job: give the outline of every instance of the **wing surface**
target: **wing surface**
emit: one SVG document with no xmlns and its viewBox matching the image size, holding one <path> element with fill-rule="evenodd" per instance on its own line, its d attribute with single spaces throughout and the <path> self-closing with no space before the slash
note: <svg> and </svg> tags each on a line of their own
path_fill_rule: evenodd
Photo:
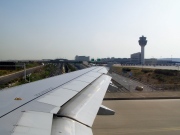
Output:
<svg viewBox="0 0 180 135">
<path fill-rule="evenodd" d="M 39 81 L 16 87 L 11 88 L 0 91 L 0 134 L 7 135 L 37 135 L 41 134 L 46 135 L 57 135 L 60 133 L 63 135 L 81 135 L 85 134 L 88 135 L 92 135 L 91 127 L 101 104 L 105 93 L 110 82 L 110 77 L 106 75 L 107 71 L 105 67 L 92 67 L 86 69 L 73 72 L 46 79 Z M 22 99 L 20 100 L 14 100 L 16 99 Z"/>
</svg>

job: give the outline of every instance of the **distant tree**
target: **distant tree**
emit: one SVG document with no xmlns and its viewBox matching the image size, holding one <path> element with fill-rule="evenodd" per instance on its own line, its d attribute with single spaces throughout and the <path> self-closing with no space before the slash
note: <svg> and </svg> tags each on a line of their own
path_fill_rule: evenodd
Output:
<svg viewBox="0 0 180 135">
<path fill-rule="evenodd" d="M 130 72 L 132 70 L 128 68 L 122 68 L 122 71 L 125 72 Z"/>
<path fill-rule="evenodd" d="M 93 57 L 92 59 L 90 60 L 94 62 L 95 61 Z"/>
</svg>

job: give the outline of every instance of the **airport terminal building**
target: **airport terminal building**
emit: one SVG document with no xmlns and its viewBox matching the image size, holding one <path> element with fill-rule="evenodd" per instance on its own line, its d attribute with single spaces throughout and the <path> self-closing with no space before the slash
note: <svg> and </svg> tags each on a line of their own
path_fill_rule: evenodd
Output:
<svg viewBox="0 0 180 135">
<path fill-rule="evenodd" d="M 89 61 L 90 59 L 90 57 L 88 56 L 80 56 L 76 55 L 75 58 L 76 61 Z"/>
<path fill-rule="evenodd" d="M 131 54 L 131 63 L 134 64 L 140 64 L 141 62 L 141 53 L 139 52 L 137 53 L 135 53 Z"/>
</svg>

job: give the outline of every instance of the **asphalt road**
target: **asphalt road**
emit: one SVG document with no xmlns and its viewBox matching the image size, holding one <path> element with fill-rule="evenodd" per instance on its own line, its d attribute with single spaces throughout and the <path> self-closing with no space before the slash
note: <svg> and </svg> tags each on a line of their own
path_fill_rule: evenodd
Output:
<svg viewBox="0 0 180 135">
<path fill-rule="evenodd" d="M 107 116 L 98 115 L 95 120 L 93 126 L 93 134 L 96 135 L 180 135 L 180 100 L 178 99 L 169 99 L 167 100 L 117 100 L 103 101 L 103 105 L 104 105 L 114 110 L 115 110 L 115 115 Z"/>
<path fill-rule="evenodd" d="M 76 69 L 80 70 L 86 68 L 84 65 L 76 63 L 76 64 L 73 65 L 76 67 Z"/>
<path fill-rule="evenodd" d="M 23 77 L 24 75 L 24 70 L 20 71 L 18 71 L 18 72 L 3 76 L 0 77 L 0 85 L 4 84 L 5 83 L 10 82 L 10 81 L 20 77 Z M 40 66 L 27 69 L 26 70 L 26 75 L 30 74 L 31 73 L 40 68 L 42 68 L 43 65 Z"/>
<path fill-rule="evenodd" d="M 113 74 L 109 74 L 112 78 L 123 86 L 131 92 L 138 92 L 135 90 L 136 86 L 143 86 L 144 90 L 143 88 L 143 91 L 148 91 L 146 92 L 153 91 L 153 89 L 149 87 L 148 86 L 141 83 L 137 81 L 124 77 L 115 73 L 111 73 Z"/>
</svg>

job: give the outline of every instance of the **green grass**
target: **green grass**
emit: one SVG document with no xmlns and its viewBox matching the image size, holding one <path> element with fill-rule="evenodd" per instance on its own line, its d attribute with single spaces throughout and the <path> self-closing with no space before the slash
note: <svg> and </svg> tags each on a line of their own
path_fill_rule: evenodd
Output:
<svg viewBox="0 0 180 135">
<path fill-rule="evenodd" d="M 31 62 L 33 63 L 28 63 L 26 64 L 26 68 L 30 68 L 38 66 L 42 65 L 41 64 L 36 62 Z"/>
<path fill-rule="evenodd" d="M 76 71 L 76 69 L 74 67 L 69 64 L 67 64 L 68 68 L 72 71 Z"/>
<path fill-rule="evenodd" d="M 30 77 L 30 81 L 32 82 L 46 78 L 48 78 L 55 69 L 56 71 L 56 67 L 53 65 L 50 64 L 45 66 L 41 69 L 40 69 L 33 73 L 32 74 Z M 27 79 L 29 79 L 28 77 Z"/>
<path fill-rule="evenodd" d="M 0 76 L 8 75 L 9 74 L 17 72 L 21 70 L 25 70 L 24 69 L 23 65 L 22 67 L 16 67 L 16 70 L 0 70 Z M 30 68 L 38 66 L 42 65 L 41 64 L 36 62 L 31 62 L 33 63 L 27 63 L 26 66 L 27 69 Z"/>
<path fill-rule="evenodd" d="M 52 72 L 56 70 L 56 67 L 54 65 L 50 64 L 48 65 L 47 65 L 37 70 L 33 73 L 29 76 L 31 77 L 27 76 L 26 79 L 28 81 L 24 81 L 26 80 L 22 78 L 18 78 L 16 79 L 11 81 L 11 82 L 1 85 L 0 84 L 0 88 L 10 87 L 9 86 L 10 84 L 14 84 L 11 86 L 16 86 L 24 84 L 29 83 L 29 79 L 31 83 L 32 82 L 37 81 L 42 79 L 47 78 L 51 75 Z"/>
</svg>

